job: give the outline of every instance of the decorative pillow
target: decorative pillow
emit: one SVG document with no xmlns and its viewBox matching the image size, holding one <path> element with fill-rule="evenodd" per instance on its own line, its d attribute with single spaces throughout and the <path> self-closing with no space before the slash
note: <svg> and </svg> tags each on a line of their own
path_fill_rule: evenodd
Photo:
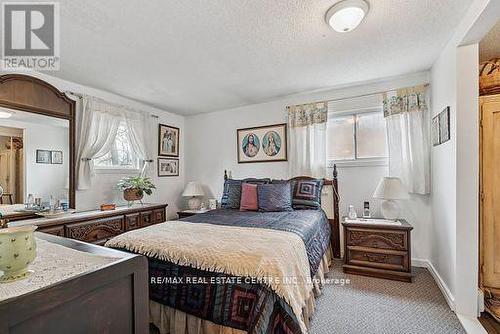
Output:
<svg viewBox="0 0 500 334">
<path fill-rule="evenodd" d="M 229 179 L 225 180 L 224 185 L 224 189 L 223 194 L 221 200 L 221 208 L 228 209 L 239 209 L 240 207 L 241 191 L 241 187 L 242 183 L 259 184 L 271 183 L 269 178 L 256 179 L 258 178 L 246 178 L 248 179 L 241 180 L 233 179 Z"/>
<path fill-rule="evenodd" d="M 321 195 L 323 184 L 323 180 L 321 179 L 307 180 L 293 180 L 292 183 L 293 192 L 292 195 L 292 204 L 294 209 L 316 209 L 316 210 L 321 208 Z"/>
<path fill-rule="evenodd" d="M 258 185 L 256 184 L 244 183 L 241 186 L 241 192 L 240 211 L 257 211 L 258 209 L 258 202 L 257 189 Z"/>
<path fill-rule="evenodd" d="M 241 187 L 242 180 L 237 180 L 229 179 L 224 181 L 224 189 L 223 194 L 221 200 L 221 207 L 225 209 L 240 209 Z"/>
<path fill-rule="evenodd" d="M 284 211 L 292 211 L 291 190 L 291 182 L 286 183 L 266 184 L 260 184 L 257 186 L 258 198 L 258 205 L 259 211 L 267 212 Z"/>
</svg>

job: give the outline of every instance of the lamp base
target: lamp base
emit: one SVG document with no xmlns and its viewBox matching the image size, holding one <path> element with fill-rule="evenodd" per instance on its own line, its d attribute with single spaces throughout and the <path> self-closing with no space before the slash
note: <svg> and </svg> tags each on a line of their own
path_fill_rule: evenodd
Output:
<svg viewBox="0 0 500 334">
<path fill-rule="evenodd" d="M 383 200 L 381 206 L 381 210 L 382 216 L 386 219 L 391 220 L 395 220 L 399 218 L 400 210 L 399 205 L 393 200 Z"/>
<path fill-rule="evenodd" d="M 195 197 L 191 197 L 188 201 L 188 206 L 190 210 L 199 210 L 200 208 L 201 202 L 199 198 Z"/>
</svg>

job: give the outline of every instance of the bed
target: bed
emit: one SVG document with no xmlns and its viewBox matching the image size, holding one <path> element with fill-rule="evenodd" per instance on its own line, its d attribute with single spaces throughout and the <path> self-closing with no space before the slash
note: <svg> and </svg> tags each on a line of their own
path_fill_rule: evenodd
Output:
<svg viewBox="0 0 500 334">
<path fill-rule="evenodd" d="M 324 180 L 321 210 L 296 210 L 285 212 L 243 212 L 232 209 L 220 209 L 126 233 L 116 237 L 108 242 L 108 246 L 148 256 L 150 284 L 150 320 L 161 333 L 198 333 L 306 333 L 314 309 L 315 299 L 320 293 L 323 278 L 328 269 L 331 258 L 340 254 L 338 219 L 338 198 L 337 173 L 335 168 L 332 180 Z M 311 178 L 301 177 L 292 180 L 306 180 Z"/>
</svg>

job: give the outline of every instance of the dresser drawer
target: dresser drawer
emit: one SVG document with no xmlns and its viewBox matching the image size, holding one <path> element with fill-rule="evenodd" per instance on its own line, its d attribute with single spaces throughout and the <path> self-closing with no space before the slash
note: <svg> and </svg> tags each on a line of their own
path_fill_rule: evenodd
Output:
<svg viewBox="0 0 500 334">
<path fill-rule="evenodd" d="M 151 211 L 140 212 L 141 222 L 141 227 L 145 227 L 154 224 L 153 217 L 153 212 Z"/>
<path fill-rule="evenodd" d="M 135 213 L 133 214 L 129 214 L 125 215 L 125 230 L 127 231 L 139 228 L 141 227 L 141 222 L 140 213 Z"/>
<path fill-rule="evenodd" d="M 166 221 L 165 214 L 165 209 L 155 209 L 157 210 L 153 210 L 153 216 L 154 224 L 162 223 Z"/>
<path fill-rule="evenodd" d="M 100 244 L 107 239 L 124 232 L 123 225 L 123 219 L 121 215 L 120 217 L 114 217 L 79 223 L 70 224 L 66 225 L 66 236 L 75 239 L 87 242 L 98 243 Z"/>
<path fill-rule="evenodd" d="M 393 230 L 383 230 L 352 228 L 346 228 L 346 246 L 356 246 L 367 247 L 377 249 L 384 249 L 399 250 L 403 251 L 408 250 L 408 243 L 407 234 L 405 231 Z"/>
<path fill-rule="evenodd" d="M 397 252 L 389 253 L 375 252 L 363 249 L 348 249 L 346 263 L 346 264 L 390 270 L 395 271 L 409 271 L 409 262 L 407 253 L 402 252 L 398 254 Z"/>
</svg>

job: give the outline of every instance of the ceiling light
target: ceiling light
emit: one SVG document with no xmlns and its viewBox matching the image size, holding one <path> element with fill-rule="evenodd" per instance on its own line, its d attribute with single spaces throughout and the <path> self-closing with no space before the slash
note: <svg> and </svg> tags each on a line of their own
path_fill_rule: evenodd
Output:
<svg viewBox="0 0 500 334">
<path fill-rule="evenodd" d="M 369 10 L 369 6 L 367 2 L 363 0 L 345 0 L 337 3 L 328 10 L 326 14 L 326 21 L 335 31 L 340 32 L 348 32 L 354 30 L 362 21 L 368 12 Z"/>
<path fill-rule="evenodd" d="M 4 111 L 0 111 L 0 118 L 4 119 L 9 118 L 12 116 L 12 113 Z"/>
</svg>

